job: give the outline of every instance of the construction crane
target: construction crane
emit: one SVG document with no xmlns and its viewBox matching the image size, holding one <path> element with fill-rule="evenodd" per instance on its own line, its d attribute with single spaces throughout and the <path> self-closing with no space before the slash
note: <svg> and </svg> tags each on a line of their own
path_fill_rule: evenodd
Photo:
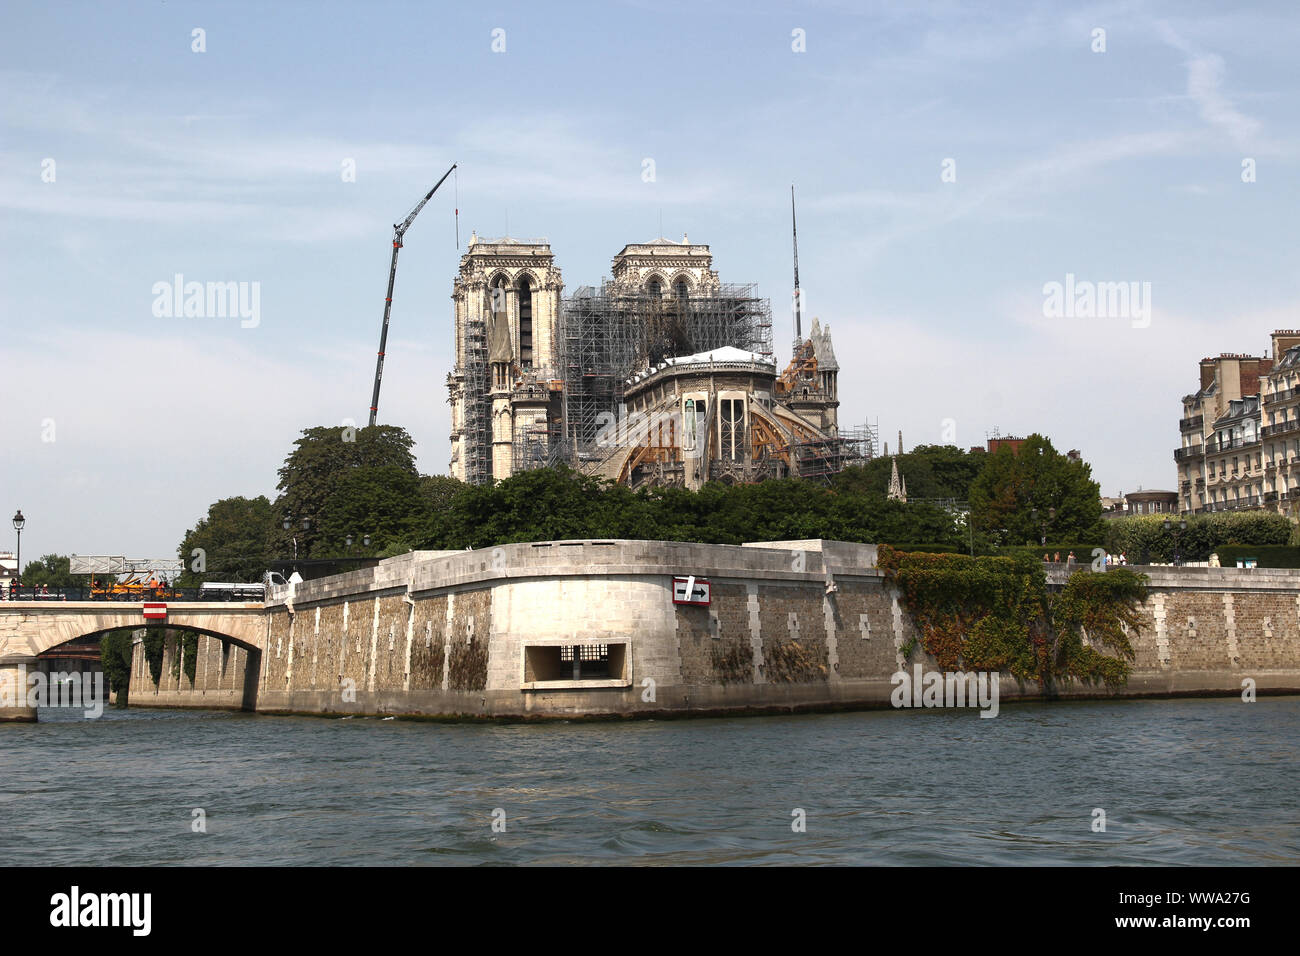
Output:
<svg viewBox="0 0 1300 956">
<path fill-rule="evenodd" d="M 437 183 L 415 206 L 401 223 L 394 225 L 393 251 L 384 309 L 382 327 L 370 410 L 369 425 L 373 427 L 376 423 L 378 403 L 383 369 L 398 256 L 405 232 L 409 229 L 416 217 L 449 175 L 458 167 L 454 163 Z"/>
</svg>

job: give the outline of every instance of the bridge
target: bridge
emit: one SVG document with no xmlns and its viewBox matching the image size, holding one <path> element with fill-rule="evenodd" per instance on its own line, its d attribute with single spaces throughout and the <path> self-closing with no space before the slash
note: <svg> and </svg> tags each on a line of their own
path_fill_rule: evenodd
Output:
<svg viewBox="0 0 1300 956">
<path fill-rule="evenodd" d="M 166 602 L 164 617 L 146 618 L 147 602 L 32 599 L 0 602 L 0 721 L 35 721 L 35 709 L 26 705 L 25 692 L 18 687 L 26 673 L 39 667 L 42 660 L 56 654 L 58 648 L 74 640 L 120 628 L 140 628 L 150 624 L 165 624 L 168 630 L 193 631 L 224 647 L 228 657 L 230 648 L 240 648 L 242 661 L 253 662 L 253 674 L 268 630 L 263 603 L 207 602 Z M 142 649 L 137 646 L 138 663 L 143 664 Z M 132 665 L 133 676 L 146 669 Z"/>
</svg>

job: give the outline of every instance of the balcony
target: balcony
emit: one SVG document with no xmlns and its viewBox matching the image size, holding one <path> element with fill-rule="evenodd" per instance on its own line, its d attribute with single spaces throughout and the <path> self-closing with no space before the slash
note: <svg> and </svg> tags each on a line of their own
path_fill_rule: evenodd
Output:
<svg viewBox="0 0 1300 956">
<path fill-rule="evenodd" d="M 1195 457 L 1202 457 L 1204 446 L 1199 444 L 1184 448 L 1176 449 L 1174 455 L 1176 461 L 1188 460 Z"/>
<path fill-rule="evenodd" d="M 1193 429 L 1198 429 L 1202 427 L 1203 423 L 1203 414 L 1191 417 L 1185 418 L 1179 420 L 1179 425 L 1180 431 L 1187 431 Z"/>
<path fill-rule="evenodd" d="M 1259 438 L 1256 438 L 1248 440 L 1243 438 L 1232 438 L 1218 442 L 1211 441 L 1206 444 L 1207 454 L 1215 454 L 1224 451 L 1243 448 L 1259 444 Z M 1293 423 L 1295 428 L 1300 429 L 1300 421 Z"/>
<path fill-rule="evenodd" d="M 1279 391 L 1269 394 L 1263 394 L 1261 397 L 1262 402 L 1266 404 L 1273 404 L 1287 401 L 1295 397 L 1300 396 L 1300 388 L 1292 388 Z"/>
<path fill-rule="evenodd" d="M 1278 493 L 1274 491 L 1265 492 L 1263 496 L 1263 500 L 1265 504 L 1271 503 L 1277 501 L 1278 497 Z"/>
<path fill-rule="evenodd" d="M 1260 430 L 1261 437 L 1265 438 L 1277 436 L 1294 432 L 1300 432 L 1300 419 L 1293 420 L 1265 426 Z"/>
</svg>

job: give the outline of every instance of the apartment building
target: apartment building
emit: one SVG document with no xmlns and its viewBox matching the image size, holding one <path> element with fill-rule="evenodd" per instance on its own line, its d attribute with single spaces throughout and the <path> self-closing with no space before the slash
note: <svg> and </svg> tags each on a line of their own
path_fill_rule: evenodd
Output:
<svg viewBox="0 0 1300 956">
<path fill-rule="evenodd" d="M 1278 329 L 1272 333 L 1270 354 L 1261 357 L 1234 352 L 1200 360 L 1200 390 L 1183 397 L 1183 416 L 1179 421 L 1180 443 L 1174 454 L 1178 480 L 1179 509 L 1183 514 L 1268 508 L 1287 513 L 1292 502 L 1300 506 L 1300 493 L 1291 493 L 1300 486 L 1300 359 L 1300 331 Z"/>
</svg>

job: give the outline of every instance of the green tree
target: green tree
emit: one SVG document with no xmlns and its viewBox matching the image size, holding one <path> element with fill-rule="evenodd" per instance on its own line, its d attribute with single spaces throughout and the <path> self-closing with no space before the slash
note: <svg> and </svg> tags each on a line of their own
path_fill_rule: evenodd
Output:
<svg viewBox="0 0 1300 956">
<path fill-rule="evenodd" d="M 985 464 L 971 486 L 969 498 L 976 530 L 1004 545 L 1038 544 L 1043 533 L 1051 541 L 1099 541 L 1101 508 L 1098 484 L 1092 479 L 1090 465 L 1057 452 L 1049 440 L 1039 434 L 1031 434 L 1016 452 L 1008 444 L 985 458 Z"/>
<path fill-rule="evenodd" d="M 48 554 L 35 561 L 31 561 L 23 570 L 21 577 L 23 585 L 35 587 L 47 586 L 51 589 L 76 587 L 80 584 L 69 571 L 70 557 L 61 555 Z"/>
<path fill-rule="evenodd" d="M 414 439 L 398 426 L 378 425 L 359 429 L 321 426 L 305 429 L 279 471 L 278 496 L 274 504 L 273 550 L 282 555 L 291 554 L 295 537 L 300 556 L 317 556 L 318 546 L 328 552 L 335 549 L 333 542 L 322 534 L 322 524 L 330 524 L 328 514 L 329 501 L 341 482 L 356 468 L 396 467 L 414 477 L 418 476 L 411 450 Z M 291 522 L 290 530 L 282 528 L 286 517 Z M 302 527 L 305 518 L 309 527 Z"/>
<path fill-rule="evenodd" d="M 185 534 L 177 552 L 185 568 L 180 582 L 188 587 L 205 580 L 228 580 L 257 581 L 266 569 L 274 553 L 271 546 L 272 534 L 272 507 L 265 495 L 254 498 L 235 497 L 222 499 L 210 505 L 207 515 Z M 201 574 L 194 570 L 195 549 L 201 549 L 207 570 Z"/>
<path fill-rule="evenodd" d="M 886 495 L 895 458 L 900 472 L 905 477 L 909 499 L 941 499 L 968 500 L 972 482 L 982 469 L 986 456 L 983 450 L 968 452 L 954 446 L 932 446 L 920 445 L 907 454 L 875 458 L 864 465 L 847 468 L 835 477 L 833 483 L 837 489 L 857 493 Z"/>
<path fill-rule="evenodd" d="M 421 534 L 429 527 L 431 500 L 424 494 L 421 477 L 397 465 L 354 467 L 341 477 L 321 510 L 313 557 L 363 556 L 401 553 L 416 548 Z M 363 544 L 363 537 L 368 534 L 371 540 L 368 547 Z M 353 545 L 346 544 L 349 535 L 353 536 Z"/>
</svg>

